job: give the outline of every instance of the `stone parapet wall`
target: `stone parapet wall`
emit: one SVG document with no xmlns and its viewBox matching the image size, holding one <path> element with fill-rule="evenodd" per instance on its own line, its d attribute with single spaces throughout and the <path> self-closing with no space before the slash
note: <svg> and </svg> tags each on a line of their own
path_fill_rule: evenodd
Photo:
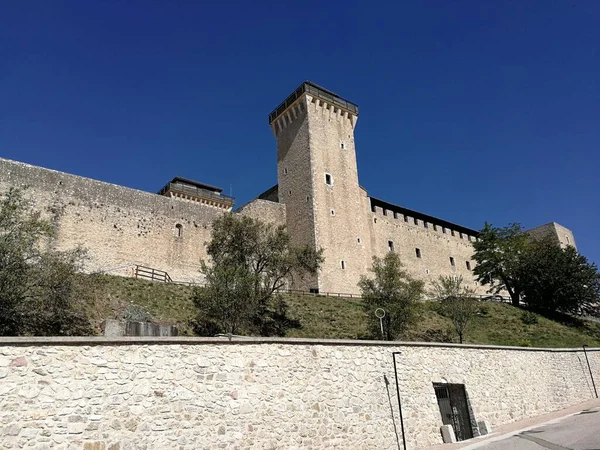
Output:
<svg viewBox="0 0 600 450">
<path fill-rule="evenodd" d="M 594 395 L 583 351 L 577 349 L 551 350 L 498 347 L 288 339 L 248 339 L 232 340 L 189 338 L 0 338 L 0 448 L 63 449 L 148 449 L 281 448 L 398 449 L 394 424 L 400 431 L 392 353 L 398 351 L 398 379 L 408 447 L 413 449 L 441 443 L 440 428 L 442 423 L 432 383 L 464 383 L 476 421 L 486 420 L 493 426 L 560 409 L 590 399 Z M 600 349 L 589 349 L 588 354 L 594 375 L 600 378 Z"/>
</svg>

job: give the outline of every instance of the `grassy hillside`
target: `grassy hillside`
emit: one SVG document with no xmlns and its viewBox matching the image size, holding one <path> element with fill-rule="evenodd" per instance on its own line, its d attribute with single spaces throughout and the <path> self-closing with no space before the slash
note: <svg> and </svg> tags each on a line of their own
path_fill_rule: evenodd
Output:
<svg viewBox="0 0 600 450">
<path fill-rule="evenodd" d="M 479 312 L 466 332 L 465 343 L 547 347 L 571 347 L 584 345 L 600 346 L 600 324 L 583 320 L 562 317 L 557 322 L 536 314 L 537 322 L 527 326 L 522 319 L 524 311 L 511 305 L 486 302 L 480 304 Z M 156 283 L 130 278 L 102 275 L 93 277 L 94 304 L 90 308 L 90 313 L 97 324 L 107 318 L 118 318 L 127 305 L 137 305 L 149 312 L 158 322 L 175 324 L 179 327 L 182 334 L 193 334 L 189 323 L 196 313 L 190 298 L 193 291 L 192 287 L 172 284 Z M 302 328 L 289 330 L 288 337 L 353 339 L 364 338 L 366 317 L 362 309 L 360 300 L 328 297 L 288 295 L 286 299 L 289 305 L 289 313 L 291 317 L 300 321 Z M 456 339 L 449 319 L 439 314 L 435 302 L 428 302 L 421 305 L 420 320 L 406 339 L 417 341 L 441 341 L 450 342 Z"/>
</svg>

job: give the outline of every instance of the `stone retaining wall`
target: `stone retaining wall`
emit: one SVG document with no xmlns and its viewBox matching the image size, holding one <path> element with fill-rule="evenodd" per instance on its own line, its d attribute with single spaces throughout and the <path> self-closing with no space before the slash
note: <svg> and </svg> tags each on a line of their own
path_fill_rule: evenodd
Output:
<svg viewBox="0 0 600 450">
<path fill-rule="evenodd" d="M 279 339 L 254 339 L 228 340 L 189 338 L 0 338 L 0 448 L 63 449 L 213 449 L 217 448 L 304 449 L 320 448 L 359 449 L 397 449 L 401 439 L 392 352 L 398 351 L 398 378 L 408 449 L 413 449 L 441 443 L 441 418 L 433 387 L 434 382 L 464 383 L 476 421 L 486 420 L 493 426 L 567 407 L 591 399 L 594 395 L 583 351 L 578 349 L 550 350 L 500 347 Z M 587 351 L 594 375 L 600 379 L 600 348 Z"/>
</svg>

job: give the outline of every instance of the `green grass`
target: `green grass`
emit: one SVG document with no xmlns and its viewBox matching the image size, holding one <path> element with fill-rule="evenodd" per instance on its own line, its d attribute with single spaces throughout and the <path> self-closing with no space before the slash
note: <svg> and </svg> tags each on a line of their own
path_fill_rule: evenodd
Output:
<svg viewBox="0 0 600 450">
<path fill-rule="evenodd" d="M 600 346 L 600 324 L 557 314 L 552 319 L 537 315 L 537 323 L 526 325 L 522 319 L 524 311 L 509 304 L 480 303 L 479 312 L 473 319 L 465 334 L 464 343 L 543 347 L 555 347 Z M 177 325 L 183 335 L 193 334 L 190 322 L 195 317 L 195 310 L 191 298 L 193 287 L 105 275 L 95 276 L 93 284 L 94 302 L 89 311 L 96 325 L 106 318 L 119 318 L 124 308 L 133 304 L 141 307 L 151 314 L 157 322 Z M 366 316 L 358 299 L 315 296 L 287 295 L 290 317 L 300 321 L 301 327 L 289 330 L 287 336 L 292 337 L 346 339 L 357 339 L 366 338 Z M 456 342 L 456 335 L 448 318 L 438 313 L 435 301 L 421 304 L 418 321 L 407 336 L 405 340 Z"/>
</svg>

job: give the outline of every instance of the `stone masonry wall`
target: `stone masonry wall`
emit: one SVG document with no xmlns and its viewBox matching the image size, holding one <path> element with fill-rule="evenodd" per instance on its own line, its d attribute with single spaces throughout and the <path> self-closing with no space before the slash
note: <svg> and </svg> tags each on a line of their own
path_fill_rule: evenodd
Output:
<svg viewBox="0 0 600 450">
<path fill-rule="evenodd" d="M 0 158 L 0 192 L 5 192 L 11 187 L 26 188 L 25 195 L 35 203 L 35 207 L 51 215 L 50 210 L 58 214 L 58 234 L 55 244 L 58 249 L 69 249 L 81 245 L 89 251 L 88 271 L 106 271 L 113 274 L 130 275 L 132 269 L 129 265 L 138 264 L 169 272 L 173 280 L 202 282 L 199 266 L 200 260 L 206 258 L 205 243 L 210 240 L 213 221 L 224 213 L 223 209 L 178 199 L 158 195 Z M 277 224 L 285 224 L 285 205 L 256 199 L 241 209 L 241 213 Z M 182 225 L 182 236 L 178 235 L 177 224 Z"/>
<path fill-rule="evenodd" d="M 286 207 L 284 204 L 262 199 L 254 199 L 237 210 L 238 213 L 273 224 L 277 226 L 286 225 Z"/>
<path fill-rule="evenodd" d="M 477 294 L 483 295 L 487 293 L 488 286 L 481 286 L 475 282 L 476 278 L 472 273 L 476 263 L 473 259 L 473 247 L 472 242 L 475 238 L 471 236 L 447 229 L 445 233 L 441 226 L 428 223 L 426 228 L 422 220 L 407 216 L 406 222 L 403 215 L 394 216 L 391 212 L 384 213 L 380 207 L 376 207 L 376 211 L 368 213 L 372 229 L 371 235 L 373 254 L 382 258 L 389 250 L 389 241 L 393 243 L 394 251 L 399 254 L 402 262 L 409 273 L 414 277 L 426 281 L 426 289 L 431 288 L 431 283 L 438 280 L 440 276 L 462 276 L 466 286 L 473 288 Z M 416 251 L 417 247 L 421 256 L 417 258 Z M 455 261 L 452 267 L 450 256 Z"/>
<path fill-rule="evenodd" d="M 113 341 L 100 338 L 0 338 L 0 448 L 111 450 L 148 449 L 331 449 L 397 449 L 400 431 L 392 353 L 398 350 L 398 378 L 408 447 L 414 449 L 441 443 L 439 428 L 442 423 L 432 383 L 464 383 L 476 421 L 487 420 L 493 426 L 560 409 L 594 397 L 584 356 L 580 350 L 557 351 L 466 346 L 338 341 L 251 339 L 230 342 L 216 339 L 180 338 L 121 340 Z M 596 377 L 600 376 L 600 348 L 587 351 Z"/>
</svg>

